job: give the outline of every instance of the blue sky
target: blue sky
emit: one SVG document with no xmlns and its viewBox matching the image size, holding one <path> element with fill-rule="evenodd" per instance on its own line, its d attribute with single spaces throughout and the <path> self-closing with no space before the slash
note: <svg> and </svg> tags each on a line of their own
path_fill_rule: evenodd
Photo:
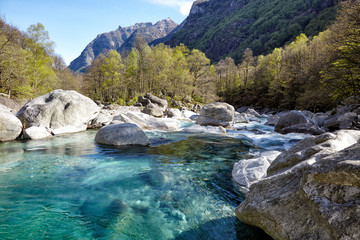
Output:
<svg viewBox="0 0 360 240">
<path fill-rule="evenodd" d="M 25 31 L 30 24 L 42 23 L 48 32 L 51 39 L 56 45 L 55 49 L 56 53 L 62 55 L 67 64 L 80 55 L 85 46 L 93 40 L 98 34 L 115 30 L 119 26 L 126 27 L 139 22 L 155 22 L 169 17 L 177 23 L 181 23 L 187 15 L 191 7 L 193 0 L 71 0 L 0 0 L 0 15 L 5 18 L 6 22 L 19 28 L 20 30 Z"/>
</svg>

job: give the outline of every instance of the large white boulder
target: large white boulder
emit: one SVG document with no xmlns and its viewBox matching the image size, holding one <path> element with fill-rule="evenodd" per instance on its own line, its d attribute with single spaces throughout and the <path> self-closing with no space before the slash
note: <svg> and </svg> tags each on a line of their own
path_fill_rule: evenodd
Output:
<svg viewBox="0 0 360 240">
<path fill-rule="evenodd" d="M 267 170 L 272 162 L 281 152 L 277 151 L 268 151 L 270 152 L 265 152 L 261 154 L 261 156 L 255 158 L 249 159 L 245 159 L 241 160 L 234 164 L 234 167 L 232 173 L 233 180 L 239 185 L 241 186 L 243 190 L 248 190 L 252 184 L 267 176 Z"/>
<path fill-rule="evenodd" d="M 137 125 L 129 123 L 125 123 L 121 124 L 111 124 L 100 129 L 97 133 L 95 137 L 95 142 L 101 144 L 118 146 L 127 145 L 144 145 L 146 146 L 150 144 L 148 137 L 145 135 L 144 131 L 140 129 Z"/>
<path fill-rule="evenodd" d="M 170 131 L 174 131 L 180 129 L 180 121 L 175 119 L 163 118 L 156 118 L 147 114 L 146 114 L 139 112 L 134 112 L 130 111 L 128 112 L 122 113 L 114 117 L 113 120 L 114 122 L 131 123 L 138 125 L 141 129 L 146 130 L 153 130 Z"/>
<path fill-rule="evenodd" d="M 82 95 L 74 91 L 55 90 L 47 94 L 36 98 L 32 100 L 19 110 L 17 116 L 22 122 L 26 128 L 35 126 L 36 127 L 40 127 L 51 128 L 56 134 L 61 133 L 67 133 L 78 132 L 86 130 L 89 122 L 95 118 L 99 113 L 99 108 L 96 103 L 89 98 Z"/>
<path fill-rule="evenodd" d="M 10 141 L 14 140 L 21 134 L 22 130 L 22 124 L 20 120 L 11 113 L 9 109 L 4 106 L 0 104 L 0 142 Z"/>
<path fill-rule="evenodd" d="M 26 139 L 36 140 L 41 139 L 47 138 L 53 136 L 54 134 L 52 130 L 48 128 L 40 126 L 41 127 L 37 127 L 33 126 L 33 127 L 28 128 L 24 130 L 23 134 L 23 138 Z"/>
</svg>

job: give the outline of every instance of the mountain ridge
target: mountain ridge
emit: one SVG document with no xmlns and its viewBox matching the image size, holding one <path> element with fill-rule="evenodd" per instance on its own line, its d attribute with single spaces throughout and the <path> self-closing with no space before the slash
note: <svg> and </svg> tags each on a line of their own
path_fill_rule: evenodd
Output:
<svg viewBox="0 0 360 240">
<path fill-rule="evenodd" d="M 119 26 L 116 30 L 99 34 L 89 43 L 81 53 L 80 56 L 73 60 L 68 67 L 75 72 L 77 71 L 84 72 L 87 67 L 89 67 L 94 59 L 106 51 L 114 50 L 118 50 L 119 52 L 130 49 L 135 40 L 137 34 L 143 35 L 147 42 L 151 42 L 157 39 L 162 38 L 166 36 L 178 26 L 176 23 L 169 18 L 159 21 L 154 24 L 150 22 L 141 23 L 137 23 L 128 27 L 124 27 Z"/>
</svg>

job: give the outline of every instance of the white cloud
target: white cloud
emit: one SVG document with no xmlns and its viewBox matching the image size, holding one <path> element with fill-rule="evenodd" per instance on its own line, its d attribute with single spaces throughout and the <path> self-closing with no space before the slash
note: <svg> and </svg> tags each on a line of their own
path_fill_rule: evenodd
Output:
<svg viewBox="0 0 360 240">
<path fill-rule="evenodd" d="M 187 15 L 188 15 L 191 9 L 194 0 L 147 0 L 147 1 L 157 5 L 162 5 L 166 6 L 175 7 L 179 9 L 180 13 L 186 16 Z"/>
</svg>

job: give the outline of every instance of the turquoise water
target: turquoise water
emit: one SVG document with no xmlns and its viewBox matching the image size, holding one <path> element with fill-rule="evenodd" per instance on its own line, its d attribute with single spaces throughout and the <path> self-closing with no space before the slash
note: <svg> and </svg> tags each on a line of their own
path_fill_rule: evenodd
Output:
<svg viewBox="0 0 360 240">
<path fill-rule="evenodd" d="M 0 143 L 0 239 L 250 239 L 270 239 L 261 231 L 241 223 L 234 215 L 234 209 L 244 198 L 231 179 L 231 171 L 234 163 L 241 159 L 250 157 L 251 152 L 261 151 L 265 146 L 256 147 L 255 142 L 238 131 L 231 132 L 230 136 L 180 132 L 169 133 L 159 132 L 146 132 L 152 143 L 152 147 L 127 147 L 117 148 L 94 144 L 95 130 L 56 138 L 48 140 Z M 288 139 L 280 139 L 275 145 L 282 148 L 282 144 L 288 143 Z M 263 129 L 265 135 L 272 134 L 270 129 Z M 265 141 L 272 147 L 271 141 Z M 246 132 L 251 135 L 251 131 Z"/>
</svg>

